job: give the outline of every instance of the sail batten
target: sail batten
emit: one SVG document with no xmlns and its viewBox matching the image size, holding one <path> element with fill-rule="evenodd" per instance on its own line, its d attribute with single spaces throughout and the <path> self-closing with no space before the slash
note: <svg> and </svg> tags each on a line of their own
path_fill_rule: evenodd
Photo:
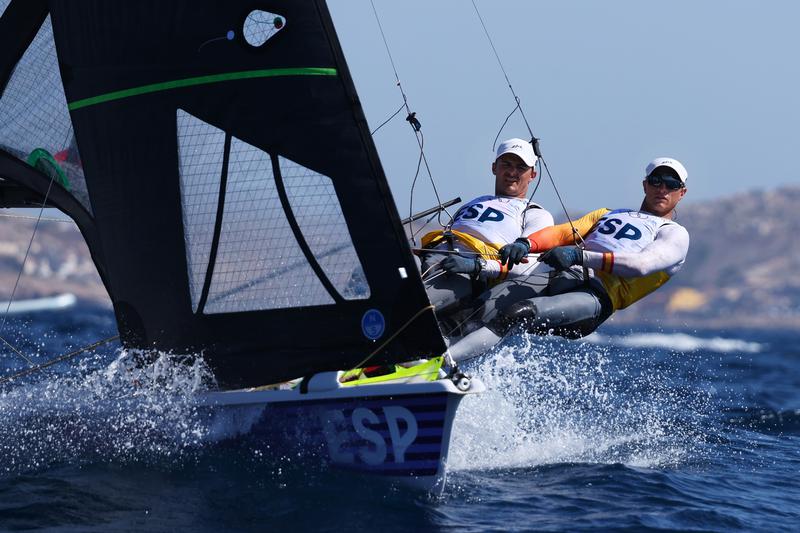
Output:
<svg viewBox="0 0 800 533">
<path fill-rule="evenodd" d="M 153 93 L 201 85 L 251 79 L 293 76 L 337 76 L 336 68 L 314 67 L 300 67 L 298 68 L 285 68 L 221 73 L 155 83 L 111 92 L 70 102 L 68 108 L 72 111 L 112 101 Z"/>
</svg>

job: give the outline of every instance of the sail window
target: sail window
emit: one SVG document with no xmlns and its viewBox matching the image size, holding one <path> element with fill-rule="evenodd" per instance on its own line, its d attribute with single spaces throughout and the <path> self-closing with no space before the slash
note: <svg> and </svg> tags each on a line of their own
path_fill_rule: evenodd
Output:
<svg viewBox="0 0 800 533">
<path fill-rule="evenodd" d="M 338 292 L 346 299 L 367 299 L 370 293 L 364 272 L 356 253 L 334 188 L 330 178 L 302 166 L 286 158 L 279 157 L 281 172 L 293 213 L 308 244 L 326 275 Z"/>
<path fill-rule="evenodd" d="M 56 54 L 50 17 L 48 16 L 29 47 L 16 66 L 0 101 L 0 114 L 5 118 L 0 125 L 0 149 L 30 164 L 52 178 L 67 190 L 91 213 L 91 207 L 77 144 L 68 110 Z"/>
<path fill-rule="evenodd" d="M 227 168 L 224 168 L 226 133 L 182 110 L 177 111 L 177 124 L 181 197 L 192 310 L 210 314 L 334 304 L 333 291 L 346 300 L 369 298 L 370 290 L 350 236 L 331 179 L 285 158 L 278 157 L 281 184 L 284 188 L 287 205 L 281 202 L 272 159 L 269 154 L 232 136 Z M 309 262 L 289 221 L 289 216 L 296 223 L 305 245 L 309 247 L 322 274 L 331 289 L 327 289 Z M 219 218 L 220 194 L 224 194 L 221 219 Z M 214 251 L 215 232 L 219 239 Z"/>
<path fill-rule="evenodd" d="M 313 271 L 294 236 L 278 195 L 270 155 L 257 148 L 234 138 L 231 144 L 221 234 L 205 313 L 220 313 L 333 304 L 334 300 Z"/>
<path fill-rule="evenodd" d="M 1 17 L 10 3 L 11 0 L 0 0 L 0 17 Z"/>
<path fill-rule="evenodd" d="M 193 311 L 197 312 L 208 267 L 218 204 L 225 143 L 225 132 L 206 123 L 179 109 L 177 115 L 180 181 L 182 196 L 182 211 Z"/>
<path fill-rule="evenodd" d="M 243 24 L 243 34 L 247 43 L 254 47 L 259 47 L 261 46 L 285 27 L 286 23 L 286 19 L 279 15 L 261 10 L 253 10 L 247 16 Z"/>
</svg>

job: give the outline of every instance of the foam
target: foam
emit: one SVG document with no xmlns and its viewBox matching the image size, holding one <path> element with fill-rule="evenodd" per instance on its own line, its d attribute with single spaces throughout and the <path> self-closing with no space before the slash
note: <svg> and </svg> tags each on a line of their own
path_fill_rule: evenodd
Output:
<svg viewBox="0 0 800 533">
<path fill-rule="evenodd" d="M 102 461 L 163 461 L 165 457 L 174 460 L 189 456 L 204 444 L 208 430 L 204 414 L 195 406 L 194 393 L 208 385 L 210 374 L 201 360 L 187 365 L 176 356 L 161 354 L 152 364 L 141 366 L 136 364 L 136 352 L 121 350 L 110 365 L 104 366 L 102 358 L 84 358 L 72 375 L 51 374 L 37 383 L 19 385 L 0 394 L 0 471 L 21 472 L 43 468 L 55 463 L 66 462 L 73 464 Z"/>
<path fill-rule="evenodd" d="M 594 333 L 582 339 L 586 342 L 602 345 L 611 345 L 632 348 L 661 348 L 679 352 L 688 352 L 702 350 L 723 353 L 739 352 L 744 353 L 757 353 L 763 350 L 764 346 L 760 343 L 719 337 L 707 338 L 698 337 L 682 333 L 647 333 L 612 336 L 606 336 L 598 333 Z"/>
<path fill-rule="evenodd" d="M 495 350 L 468 371 L 484 380 L 489 390 L 484 394 L 465 398 L 456 419 L 448 464 L 455 470 L 522 468 L 564 462 L 619 463 L 639 467 L 659 467 L 682 463 L 696 453 L 697 435 L 702 433 L 701 422 L 710 410 L 709 393 L 671 385 L 671 370 L 649 365 L 640 353 L 586 343 L 523 336 Z"/>
</svg>

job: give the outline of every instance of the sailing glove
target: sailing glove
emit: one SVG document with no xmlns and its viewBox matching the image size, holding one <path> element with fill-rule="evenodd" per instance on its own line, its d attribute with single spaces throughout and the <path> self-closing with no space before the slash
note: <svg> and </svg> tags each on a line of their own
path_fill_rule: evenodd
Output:
<svg viewBox="0 0 800 533">
<path fill-rule="evenodd" d="M 441 261 L 440 266 L 446 271 L 452 273 L 463 273 L 473 275 L 480 272 L 480 264 L 477 258 L 468 258 L 455 254 L 451 254 Z"/>
<path fill-rule="evenodd" d="M 565 270 L 575 265 L 583 265 L 583 255 L 582 250 L 575 246 L 561 246 L 552 249 L 538 257 L 538 261 L 543 262 L 554 269 L 560 271 Z"/>
<path fill-rule="evenodd" d="M 530 251 L 530 241 L 526 238 L 522 237 L 515 240 L 513 243 L 505 245 L 499 250 L 499 253 L 501 264 L 505 265 L 508 263 L 509 267 L 519 263 L 527 256 Z"/>
</svg>

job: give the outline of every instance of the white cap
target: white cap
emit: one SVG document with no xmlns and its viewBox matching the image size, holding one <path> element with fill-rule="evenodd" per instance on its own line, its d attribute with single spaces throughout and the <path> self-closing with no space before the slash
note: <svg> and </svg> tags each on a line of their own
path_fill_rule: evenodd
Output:
<svg viewBox="0 0 800 533">
<path fill-rule="evenodd" d="M 537 161 L 537 157 L 534 152 L 532 144 L 522 139 L 517 138 L 513 138 L 502 142 L 497 148 L 496 159 L 507 153 L 511 153 L 520 157 L 526 165 L 533 167 Z"/>
<path fill-rule="evenodd" d="M 677 160 L 673 158 L 661 157 L 653 160 L 647 165 L 645 178 L 651 174 L 657 167 L 668 167 L 676 172 L 681 182 L 685 185 L 687 180 L 688 174 L 684 166 Z"/>
</svg>

